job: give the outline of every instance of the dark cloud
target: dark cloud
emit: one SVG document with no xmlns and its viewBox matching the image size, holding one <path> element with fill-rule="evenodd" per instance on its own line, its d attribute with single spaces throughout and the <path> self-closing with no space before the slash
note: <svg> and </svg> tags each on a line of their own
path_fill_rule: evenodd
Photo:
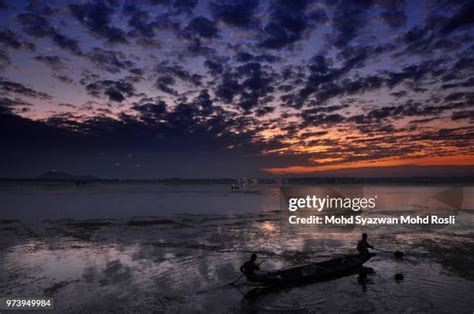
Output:
<svg viewBox="0 0 474 314">
<path fill-rule="evenodd" d="M 467 81 L 453 83 L 445 84 L 442 85 L 441 88 L 447 90 L 445 89 L 460 88 L 474 87 L 474 77 L 472 77 L 466 80 Z"/>
<path fill-rule="evenodd" d="M 178 93 L 176 90 L 171 87 L 175 84 L 175 80 L 173 76 L 169 75 L 163 75 L 159 77 L 158 77 L 155 83 L 156 88 L 165 93 L 172 95 L 177 95 Z"/>
<path fill-rule="evenodd" d="M 128 22 L 129 26 L 134 28 L 134 30 L 143 36 L 147 38 L 151 38 L 155 37 L 155 29 L 158 25 L 158 23 L 151 21 L 150 20 L 150 16 L 149 12 L 143 11 L 138 11 L 134 13 L 134 14 L 129 20 Z"/>
<path fill-rule="evenodd" d="M 438 67 L 444 64 L 446 60 L 444 59 L 437 59 L 435 60 L 428 60 L 415 65 L 411 65 L 403 68 L 400 72 L 392 72 L 388 74 L 387 85 L 392 88 L 402 82 L 407 81 L 416 82 L 424 78 L 429 74 L 434 75 L 439 75 L 443 74 L 443 70 Z"/>
<path fill-rule="evenodd" d="M 155 72 L 160 76 L 160 80 L 167 85 L 171 85 L 175 83 L 175 79 L 181 80 L 181 81 L 190 83 L 195 86 L 201 85 L 201 81 L 202 77 L 200 75 L 191 73 L 180 65 L 174 64 L 170 64 L 166 62 L 160 63 L 155 67 Z"/>
<path fill-rule="evenodd" d="M 114 11 L 113 7 L 107 5 L 106 2 L 100 1 L 95 2 L 88 2 L 81 4 L 70 4 L 69 9 L 73 17 L 74 17 L 94 35 L 105 39 L 111 43 L 123 43 L 127 42 L 125 32 L 119 28 L 110 25 L 111 17 Z"/>
<path fill-rule="evenodd" d="M 464 29 L 473 25 L 474 23 L 474 3 L 467 1 L 461 8 L 458 13 L 451 17 L 442 28 L 441 31 L 442 34 L 448 34 L 459 29 Z"/>
<path fill-rule="evenodd" d="M 102 80 L 86 85 L 86 89 L 89 94 L 96 97 L 100 97 L 103 93 L 110 101 L 119 102 L 124 101 L 126 97 L 130 97 L 135 95 L 136 91 L 134 86 L 128 82 L 121 80 L 117 81 L 109 80 Z"/>
<path fill-rule="evenodd" d="M 24 86 L 23 84 L 6 80 L 0 77 L 0 91 L 5 94 L 14 94 L 26 96 L 34 98 L 43 99 L 51 99 L 51 96 L 45 93 L 37 91 L 28 87 Z"/>
<path fill-rule="evenodd" d="M 55 147 L 72 148 L 82 142 L 82 135 L 68 130 L 50 126 L 40 121 L 34 121 L 30 119 L 24 118 L 18 115 L 6 112 L 0 112 L 0 139 L 4 148 L 8 148 L 11 151 L 23 152 L 32 150 L 37 152 L 44 151 L 48 148 Z M 48 145 L 48 138 L 50 141 Z"/>
<path fill-rule="evenodd" d="M 52 75 L 60 81 L 67 84 L 71 84 L 74 83 L 74 80 L 70 77 L 69 76 L 56 73 Z"/>
<path fill-rule="evenodd" d="M 218 36 L 219 31 L 214 22 L 204 17 L 200 16 L 201 17 L 196 17 L 191 20 L 188 24 L 183 31 L 183 36 L 187 37 L 198 36 L 205 38 L 214 38 Z"/>
<path fill-rule="evenodd" d="M 40 55 L 33 58 L 38 61 L 39 61 L 48 65 L 54 69 L 57 69 L 62 67 L 63 65 L 63 63 L 60 57 L 56 55 L 44 56 L 45 55 Z"/>
<path fill-rule="evenodd" d="M 0 97 L 0 108 L 2 108 L 3 112 L 8 113 L 18 112 L 19 113 L 25 112 L 29 110 L 29 106 L 30 107 L 34 106 L 32 104 L 21 99 L 17 98 Z"/>
<path fill-rule="evenodd" d="M 251 26 L 256 23 L 256 20 L 254 14 L 255 11 L 258 6 L 258 0 L 238 0 L 234 1 L 210 2 L 210 10 L 215 20 L 221 21 L 230 26 L 238 27 L 247 28 Z"/>
<path fill-rule="evenodd" d="M 273 84 L 275 77 L 272 67 L 264 66 L 257 62 L 249 62 L 237 67 L 235 73 L 227 72 L 220 76 L 220 80 L 216 87 L 215 92 L 216 96 L 226 103 L 231 103 L 235 104 L 246 112 L 261 105 L 265 105 L 266 102 L 270 101 L 269 97 L 274 90 Z"/>
<path fill-rule="evenodd" d="M 222 73 L 224 70 L 222 63 L 207 59 L 206 61 L 205 59 L 204 65 L 207 69 L 208 68 L 211 74 L 216 75 L 222 74 Z"/>
<path fill-rule="evenodd" d="M 453 101 L 458 101 L 463 100 L 474 101 L 474 92 L 467 92 L 462 91 L 458 92 L 454 92 L 448 95 L 443 99 L 448 102 Z"/>
<path fill-rule="evenodd" d="M 379 88 L 383 85 L 383 78 L 374 75 L 363 78 L 358 77 L 354 80 L 342 80 L 349 72 L 355 69 L 360 68 L 369 57 L 373 57 L 379 53 L 378 47 L 372 47 L 365 46 L 354 48 L 347 48 L 340 53 L 340 56 L 343 61 L 342 66 L 338 67 L 333 66 L 333 61 L 320 54 L 313 57 L 308 64 L 309 76 L 304 84 L 298 83 L 304 86 L 297 94 L 286 95 L 282 98 L 287 102 L 287 104 L 296 108 L 301 108 L 308 100 L 310 96 L 316 95 L 319 102 L 324 102 L 334 97 L 345 95 L 351 95 L 357 92 L 364 92 L 368 90 Z"/>
<path fill-rule="evenodd" d="M 393 96 L 397 98 L 398 98 L 402 97 L 407 96 L 408 92 L 404 90 L 400 90 L 402 91 L 398 91 L 390 93 Z"/>
<path fill-rule="evenodd" d="M 453 112 L 451 116 L 451 118 L 453 121 L 465 119 L 469 119 L 472 122 L 474 122 L 474 110 L 469 110 L 471 111 L 461 111 Z"/>
<path fill-rule="evenodd" d="M 215 54 L 216 50 L 210 46 L 204 45 L 200 37 L 195 37 L 191 39 L 190 39 L 185 51 L 181 52 L 180 56 L 183 57 L 193 57 L 202 56 L 207 57 L 212 56 Z"/>
<path fill-rule="evenodd" d="M 59 47 L 65 50 L 67 50 L 76 55 L 80 56 L 84 55 L 83 54 L 79 46 L 79 44 L 77 40 L 70 38 L 58 33 L 55 33 L 52 39 L 55 44 Z"/>
<path fill-rule="evenodd" d="M 406 25 L 407 17 L 404 12 L 400 11 L 385 11 L 381 13 L 381 19 L 386 23 L 392 28 L 399 28 Z"/>
<path fill-rule="evenodd" d="M 274 112 L 275 108 L 273 107 L 268 106 L 264 106 L 259 108 L 255 111 L 257 117 L 262 117 L 270 113 Z"/>
<path fill-rule="evenodd" d="M 132 109 L 138 112 L 141 120 L 149 124 L 154 124 L 161 120 L 165 119 L 167 112 L 167 104 L 163 101 L 159 101 L 155 103 L 150 103 L 136 104 L 132 106 Z"/>
<path fill-rule="evenodd" d="M 7 51 L 2 49 L 0 49 L 0 70 L 2 70 L 8 67 L 10 64 L 11 63 L 10 58 Z"/>
<path fill-rule="evenodd" d="M 17 39 L 17 36 L 14 32 L 7 28 L 2 28 L 4 29 L 0 29 L 0 43 L 13 48 L 18 49 L 22 47 L 22 43 Z"/>
<path fill-rule="evenodd" d="M 254 55 L 250 53 L 246 52 L 238 52 L 235 57 L 236 61 L 245 63 L 246 62 L 265 62 L 272 63 L 277 62 L 280 58 L 277 56 L 269 54 L 264 53 L 262 54 Z"/>
<path fill-rule="evenodd" d="M 447 111 L 465 108 L 471 106 L 467 103 L 455 103 L 443 105 L 433 105 L 416 102 L 409 100 L 405 104 L 396 106 L 390 106 L 374 109 L 363 115 L 358 115 L 350 117 L 349 120 L 359 124 L 368 124 L 376 122 L 383 120 L 403 117 L 424 116 L 438 116 Z"/>
<path fill-rule="evenodd" d="M 423 28 L 419 26 L 415 26 L 412 28 L 404 34 L 404 39 L 405 43 L 410 44 L 425 38 L 429 33 L 429 29 L 427 28 Z"/>
<path fill-rule="evenodd" d="M 53 27 L 50 24 L 48 20 L 42 16 L 36 14 L 30 13 L 17 14 L 16 18 L 21 25 L 24 32 L 32 36 L 37 37 L 48 37 L 54 35 L 55 32 Z"/>
<path fill-rule="evenodd" d="M 78 55 L 82 55 L 81 50 L 77 41 L 59 33 L 50 24 L 49 20 L 42 16 L 36 14 L 30 13 L 17 14 L 16 18 L 22 26 L 23 31 L 28 34 L 35 37 L 47 37 L 51 38 L 56 45 L 62 49 L 67 50 L 74 54 Z"/>
<path fill-rule="evenodd" d="M 340 0 L 337 3 L 333 13 L 332 23 L 336 31 L 334 37 L 330 37 L 329 41 L 337 47 L 342 48 L 346 46 L 356 38 L 361 29 L 365 26 L 368 21 L 367 12 L 369 8 L 373 5 L 373 1 L 369 0 L 349 1 Z"/>
<path fill-rule="evenodd" d="M 271 13 L 269 21 L 263 29 L 264 33 L 264 38 L 259 44 L 260 47 L 272 49 L 280 49 L 296 42 L 302 39 L 305 32 L 316 24 L 323 22 L 327 19 L 325 12 L 321 10 L 310 13 L 311 17 L 310 19 L 307 14 L 308 1 L 304 0 L 290 1 L 278 0 L 271 3 Z"/>
<path fill-rule="evenodd" d="M 139 76 L 143 76 L 145 72 L 143 69 L 139 68 L 131 68 L 133 69 L 129 69 L 129 72 L 135 75 Z"/>
<path fill-rule="evenodd" d="M 132 145 L 135 150 L 141 151 L 174 150 L 191 152 L 196 151 L 213 153 L 226 151 L 229 146 L 247 152 L 260 150 L 262 143 L 258 143 L 254 138 L 255 133 L 248 130 L 255 123 L 254 119 L 229 116 L 222 109 L 211 116 L 206 115 L 206 111 L 210 106 L 204 91 L 191 103 L 179 103 L 172 109 L 168 109 L 166 104 L 162 101 L 139 103 L 134 104 L 132 108 L 139 116 L 122 114 L 119 120 L 100 116 L 90 118 L 84 117 L 81 123 L 76 122 L 77 116 L 69 114 L 61 114 L 53 116 L 41 122 L 23 118 L 13 114 L 0 113 L 0 137 L 4 146 L 14 150 L 19 147 L 23 147 L 44 150 L 46 143 L 54 143 L 54 149 L 69 149 L 73 152 L 81 151 L 86 147 L 88 151 L 95 150 L 101 151 L 106 147 L 115 150 L 128 151 Z M 9 139 L 6 134 L 16 134 L 16 142 Z M 26 130 L 34 131 L 34 136 L 28 137 Z M 8 133 L 3 133 L 7 126 Z M 239 130 L 235 133 L 229 130 Z"/>
<path fill-rule="evenodd" d="M 198 0 L 174 0 L 172 4 L 173 8 L 178 9 L 176 10 L 182 11 L 186 13 L 191 14 L 198 2 Z"/>
<path fill-rule="evenodd" d="M 5 20 L 0 31 L 0 70 L 5 71 L 0 82 L 0 130 L 4 131 L 3 123 L 9 126 L 11 140 L 0 132 L 0 138 L 16 150 L 46 147 L 61 149 L 158 152 L 164 156 L 172 151 L 189 160 L 189 152 L 205 155 L 213 151 L 217 162 L 226 154 L 265 160 L 265 167 L 310 166 L 373 160 L 384 158 L 449 154 L 463 154 L 472 135 L 468 128 L 473 122 L 472 113 L 474 77 L 474 36 L 471 17 L 472 3 L 435 1 L 414 10 L 402 0 L 306 1 L 215 0 L 200 2 L 196 0 L 178 0 L 102 1 L 88 0 L 69 4 L 33 1 L 27 4 L 8 8 L 13 19 Z M 19 79 L 27 65 L 33 72 L 48 74 L 41 86 L 84 87 L 83 96 L 98 98 L 86 103 L 74 97 L 65 104 L 54 104 L 53 98 L 31 84 L 39 79 L 26 77 Z M 328 149 L 317 154 L 302 152 L 301 147 L 310 148 L 315 145 L 325 145 Z M 37 143 L 31 143 L 21 128 L 34 129 Z M 455 130 L 440 130 L 443 123 L 460 127 Z M 46 64 L 54 70 L 43 72 L 38 63 Z M 25 117 L 46 117 L 39 122 Z M 17 69 L 14 81 L 9 77 Z M 155 169 L 162 167 L 154 161 Z M 29 98 L 44 99 L 36 102 Z"/>
<path fill-rule="evenodd" d="M 216 96 L 220 98 L 221 100 L 225 102 L 230 103 L 233 101 L 235 95 L 239 93 L 240 89 L 240 85 L 239 83 L 231 73 L 224 73 L 221 78 L 221 82 L 217 87 L 216 92 Z"/>
<path fill-rule="evenodd" d="M 111 73 L 119 73 L 120 71 L 128 69 L 133 67 L 134 63 L 131 61 L 126 59 L 125 54 L 121 52 L 99 48 L 93 48 L 91 52 L 87 56 L 97 67 Z"/>
<path fill-rule="evenodd" d="M 50 6 L 46 4 L 44 4 L 39 1 L 29 1 L 26 7 L 27 10 L 33 13 L 40 14 L 38 15 L 50 16 L 54 14 L 55 10 Z"/>
<path fill-rule="evenodd" d="M 314 126 L 325 126 L 337 124 L 343 122 L 345 119 L 345 117 L 339 114 L 326 114 L 322 113 L 318 114 L 310 114 L 307 112 L 303 112 L 302 114 L 303 122 L 301 126 L 301 127 Z"/>
</svg>

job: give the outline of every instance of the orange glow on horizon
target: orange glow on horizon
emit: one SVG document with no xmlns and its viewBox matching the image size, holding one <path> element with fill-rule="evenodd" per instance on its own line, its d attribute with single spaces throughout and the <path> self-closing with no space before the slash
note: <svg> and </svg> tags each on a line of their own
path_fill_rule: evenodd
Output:
<svg viewBox="0 0 474 314">
<path fill-rule="evenodd" d="M 275 175 L 296 174 L 300 174 L 333 170 L 353 169 L 362 168 L 377 168 L 403 166 L 474 166 L 474 155 L 455 155 L 451 156 L 441 156 L 417 158 L 390 159 L 371 161 L 363 161 L 351 163 L 335 164 L 325 164 L 317 166 L 293 166 L 277 168 L 263 168 L 262 170 Z"/>
</svg>

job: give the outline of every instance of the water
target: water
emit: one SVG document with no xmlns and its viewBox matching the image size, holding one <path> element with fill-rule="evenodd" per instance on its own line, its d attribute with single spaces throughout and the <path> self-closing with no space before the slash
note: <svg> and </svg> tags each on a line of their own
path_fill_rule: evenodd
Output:
<svg viewBox="0 0 474 314">
<path fill-rule="evenodd" d="M 373 226 L 363 230 L 359 227 L 335 228 L 307 228 L 295 233 L 282 232 L 280 221 L 278 188 L 270 186 L 255 186 L 243 192 L 231 192 L 227 186 L 100 185 L 73 186 L 49 185 L 4 185 L 0 187 L 2 219 L 21 220 L 0 222 L 0 297 L 50 296 L 56 299 L 56 312 L 99 312 L 103 311 L 128 312 L 271 312 L 376 312 L 433 313 L 472 313 L 474 306 L 474 242 L 472 200 L 472 187 L 468 188 L 455 226 L 416 228 L 412 226 Z M 331 281 L 304 286 L 266 295 L 254 302 L 246 302 L 242 295 L 251 289 L 244 281 L 235 287 L 225 285 L 240 276 L 239 266 L 255 251 L 264 262 L 261 268 L 270 270 L 327 258 L 352 252 L 361 232 L 368 230 L 371 244 L 386 250 L 364 265 L 374 270 L 362 281 L 357 274 Z M 398 261 L 388 252 L 404 251 L 405 259 Z M 426 193 L 431 187 L 398 187 Z M 403 274 L 404 281 L 394 281 L 395 274 Z M 379 190 L 393 191 L 394 187 L 377 186 Z"/>
</svg>

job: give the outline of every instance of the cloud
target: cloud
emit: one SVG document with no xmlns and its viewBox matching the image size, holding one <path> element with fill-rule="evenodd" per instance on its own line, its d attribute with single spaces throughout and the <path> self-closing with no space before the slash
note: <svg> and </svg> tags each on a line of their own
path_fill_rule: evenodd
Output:
<svg viewBox="0 0 474 314">
<path fill-rule="evenodd" d="M 56 45 L 62 49 L 67 50 L 76 55 L 82 55 L 81 50 L 77 41 L 59 33 L 50 24 L 49 20 L 43 16 L 31 13 L 21 13 L 16 16 L 16 18 L 21 25 L 24 32 L 32 36 L 41 38 L 46 37 L 51 38 Z"/>
<path fill-rule="evenodd" d="M 345 117 L 341 115 L 336 113 L 334 114 L 326 114 L 322 113 L 318 114 L 308 114 L 308 110 L 302 114 L 303 121 L 302 126 L 302 127 L 313 126 L 324 126 L 337 124 L 343 122 L 345 119 Z"/>
<path fill-rule="evenodd" d="M 165 93 L 172 95 L 177 95 L 178 93 L 176 90 L 169 86 L 173 86 L 175 84 L 175 80 L 173 76 L 167 75 L 163 75 L 159 77 L 158 77 L 155 83 L 156 88 Z"/>
<path fill-rule="evenodd" d="M 424 116 L 435 116 L 440 117 L 442 113 L 456 109 L 460 109 L 471 106 L 467 103 L 454 103 L 442 105 L 432 105 L 416 102 L 409 100 L 405 104 L 396 106 L 390 106 L 374 109 L 370 111 L 365 115 L 358 115 L 350 117 L 349 120 L 359 124 L 364 124 L 377 123 L 383 120 L 403 117 Z M 425 121 L 429 122 L 430 120 Z"/>
<path fill-rule="evenodd" d="M 335 35 L 328 40 L 338 48 L 342 48 L 346 46 L 356 38 L 359 32 L 366 24 L 368 22 L 367 13 L 369 9 L 373 5 L 373 1 L 369 0 L 355 1 L 338 1 L 333 13 L 332 23 L 335 30 Z"/>
<path fill-rule="evenodd" d="M 198 2 L 198 0 L 174 0 L 172 4 L 173 8 L 174 8 L 181 12 L 185 12 L 189 14 L 191 14 Z"/>
<path fill-rule="evenodd" d="M 11 29 L 7 28 L 3 28 L 1 29 L 0 30 L 0 43 L 3 44 L 8 47 L 15 49 L 26 48 L 30 50 L 34 50 L 36 46 L 32 43 L 19 40 L 19 36 L 12 31 Z"/>
<path fill-rule="evenodd" d="M 124 70 L 132 68 L 135 64 L 131 61 L 126 59 L 125 54 L 121 52 L 99 48 L 95 47 L 97 48 L 93 48 L 91 52 L 87 54 L 87 58 L 93 62 L 99 68 L 111 73 L 118 73 Z"/>
<path fill-rule="evenodd" d="M 308 1 L 304 0 L 291 1 L 277 0 L 272 2 L 270 10 L 271 12 L 269 21 L 263 29 L 264 33 L 264 38 L 258 45 L 261 47 L 271 49 L 280 49 L 290 45 L 302 39 L 305 32 L 315 25 L 326 21 L 327 17 L 323 10 L 314 11 L 307 15 Z"/>
<path fill-rule="evenodd" d="M 244 111 L 247 112 L 256 107 L 263 105 L 273 98 L 268 98 L 274 90 L 273 83 L 275 79 L 275 74 L 272 68 L 267 66 L 263 66 L 257 62 L 248 62 L 237 67 L 234 72 L 226 72 L 219 75 L 219 81 L 215 88 L 215 95 L 221 100 L 227 103 L 232 103 Z"/>
<path fill-rule="evenodd" d="M 150 22 L 150 16 L 149 12 L 143 11 L 138 11 L 133 14 L 133 15 L 129 20 L 128 22 L 129 26 L 135 28 L 133 29 L 141 35 L 147 38 L 151 38 L 155 37 L 155 29 L 158 25 L 158 23 L 154 22 Z"/>
<path fill-rule="evenodd" d="M 23 84 L 11 81 L 6 80 L 2 78 L 0 78 L 0 91 L 2 91 L 2 93 L 9 94 L 14 94 L 21 95 L 34 98 L 43 99 L 51 99 L 52 97 L 46 93 L 40 92 L 25 86 Z"/>
<path fill-rule="evenodd" d="M 122 80 L 115 81 L 111 80 L 101 80 L 86 85 L 86 89 L 89 94 L 96 97 L 100 97 L 101 95 L 105 95 L 110 101 L 119 102 L 124 101 L 126 97 L 130 97 L 135 95 L 136 93 L 135 87 L 130 83 Z"/>
<path fill-rule="evenodd" d="M 161 100 L 155 103 L 144 103 L 142 104 L 138 103 L 132 106 L 132 109 L 136 111 L 140 114 L 140 119 L 147 123 L 152 123 L 152 124 L 156 123 L 160 120 L 165 119 L 167 111 L 167 104 Z"/>
<path fill-rule="evenodd" d="M 204 17 L 200 16 L 192 19 L 184 29 L 182 33 L 184 37 L 188 37 L 189 38 L 193 36 L 197 36 L 209 39 L 218 37 L 219 31 L 214 22 Z"/>
<path fill-rule="evenodd" d="M 22 26 L 23 31 L 28 34 L 35 37 L 47 37 L 55 34 L 54 28 L 50 24 L 48 20 L 42 16 L 36 14 L 30 13 L 21 13 L 16 16 L 16 18 Z"/>
<path fill-rule="evenodd" d="M 238 152 L 247 157 L 236 161 L 239 166 L 251 158 L 253 167 L 260 162 L 286 167 L 297 162 L 306 165 L 364 161 L 412 155 L 417 151 L 435 155 L 430 146 L 440 147 L 440 154 L 463 151 L 462 144 L 473 134 L 465 130 L 436 132 L 445 126 L 471 127 L 472 119 L 474 64 L 473 31 L 470 16 L 471 4 L 466 2 L 437 2 L 423 7 L 423 15 L 402 0 L 304 1 L 213 0 L 201 2 L 193 0 L 87 1 L 68 4 L 33 2 L 7 9 L 13 19 L 6 19 L 0 29 L 0 83 L 2 120 L 18 127 L 30 126 L 41 134 L 51 134 L 55 147 L 70 147 L 66 140 L 86 149 L 108 146 L 117 150 L 147 150 L 161 153 L 191 151 L 204 155 L 211 148 L 221 156 Z M 68 106 L 55 104 L 52 96 L 64 97 L 62 89 L 53 89 L 55 85 L 67 88 L 73 95 Z M 26 77 L 25 66 L 36 73 L 45 73 L 40 79 Z M 79 104 L 91 96 L 96 98 L 93 103 Z M 50 66 L 54 71 L 44 71 L 40 63 Z M 313 152 L 322 144 L 328 150 Z M 19 132 L 21 140 L 28 145 L 28 140 Z M 47 85 L 49 95 L 40 91 Z"/>
<path fill-rule="evenodd" d="M 472 122 L 474 122 L 474 110 L 469 110 L 471 111 L 461 111 L 453 112 L 451 116 L 451 118 L 453 121 L 465 119 L 469 119 Z"/>
<path fill-rule="evenodd" d="M 381 13 L 381 19 L 390 26 L 390 27 L 395 29 L 406 25 L 407 17 L 404 12 L 400 11 L 385 11 Z"/>
<path fill-rule="evenodd" d="M 3 70 L 8 67 L 11 63 L 9 55 L 7 51 L 3 49 L 0 49 L 0 70 Z"/>
<path fill-rule="evenodd" d="M 269 54 L 264 53 L 262 54 L 254 55 L 250 53 L 243 51 L 241 51 L 236 54 L 235 59 L 236 61 L 244 63 L 247 62 L 265 62 L 272 63 L 277 62 L 280 58 L 277 56 Z"/>
<path fill-rule="evenodd" d="M 183 66 L 176 64 L 170 64 L 167 62 L 162 62 L 157 64 L 154 70 L 159 76 L 158 81 L 156 81 L 165 85 L 173 85 L 176 79 L 181 81 L 190 83 L 195 86 L 201 85 L 201 81 L 202 77 L 198 74 L 194 74 L 185 69 Z"/>
<path fill-rule="evenodd" d="M 60 57 L 56 55 L 46 56 L 40 55 L 35 57 L 34 58 L 34 59 L 40 62 L 44 63 L 48 65 L 54 69 L 58 69 L 64 66 Z"/>
<path fill-rule="evenodd" d="M 77 40 L 69 38 L 61 34 L 57 33 L 55 33 L 53 37 L 53 42 L 59 47 L 65 50 L 67 50 L 76 55 L 80 56 L 84 55 L 83 54 L 79 46 L 79 44 Z"/>
<path fill-rule="evenodd" d="M 109 43 L 126 43 L 127 41 L 124 31 L 119 28 L 110 25 L 111 17 L 114 11 L 114 8 L 101 1 L 95 2 L 88 2 L 80 4 L 69 4 L 69 10 L 73 17 L 77 19 L 82 25 L 88 29 L 90 33 L 98 37 L 106 39 Z"/>
<path fill-rule="evenodd" d="M 0 97 L 0 113 L 13 114 L 14 112 L 19 113 L 24 113 L 28 111 L 33 105 L 30 103 L 25 101 L 18 98 L 16 98 Z"/>
<path fill-rule="evenodd" d="M 256 20 L 254 14 L 255 9 L 258 7 L 258 0 L 238 0 L 234 1 L 210 2 L 210 10 L 215 20 L 221 21 L 227 25 L 235 27 L 248 28 L 255 24 Z"/>
<path fill-rule="evenodd" d="M 467 1 L 461 8 L 458 13 L 454 14 L 446 23 L 442 28 L 441 31 L 442 34 L 448 34 L 460 29 L 465 29 L 470 26 L 474 25 L 474 3 Z"/>
</svg>

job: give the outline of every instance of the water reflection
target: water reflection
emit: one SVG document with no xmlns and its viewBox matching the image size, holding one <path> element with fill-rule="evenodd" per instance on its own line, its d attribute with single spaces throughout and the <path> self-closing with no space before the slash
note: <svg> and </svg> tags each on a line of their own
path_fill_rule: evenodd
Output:
<svg viewBox="0 0 474 314">
<path fill-rule="evenodd" d="M 361 285 L 363 291 L 365 292 L 367 289 L 367 285 L 374 284 L 373 280 L 369 278 L 369 275 L 371 275 L 375 273 L 374 269 L 370 267 L 366 267 L 364 266 L 358 271 L 358 275 L 357 280 L 358 284 Z"/>
<path fill-rule="evenodd" d="M 99 312 L 104 311 L 127 312 L 212 312 L 271 311 L 336 312 L 353 311 L 428 312 L 435 308 L 440 312 L 472 312 L 474 301 L 471 296 L 474 286 L 474 235 L 472 231 L 474 216 L 460 211 L 458 218 L 459 224 L 441 229 L 394 228 L 389 226 L 364 228 L 309 228 L 299 232 L 280 233 L 279 212 L 270 206 L 258 211 L 199 214 L 148 215 L 144 217 L 111 218 L 79 220 L 72 218 L 48 221 L 36 224 L 19 221 L 0 223 L 0 296 L 52 296 L 58 300 L 57 312 Z M 251 303 L 242 302 L 243 295 L 255 288 L 244 281 L 237 288 L 226 286 L 240 275 L 239 266 L 253 251 L 266 260 L 261 269 L 269 271 L 299 264 L 326 260 L 342 254 L 352 253 L 362 230 L 370 233 L 371 244 L 390 253 L 381 253 L 352 275 L 335 280 L 269 293 Z M 398 260 L 389 252 L 404 251 L 404 259 Z M 261 199 L 254 204 L 270 203 Z M 264 192 L 257 195 L 262 198 L 266 197 Z"/>
</svg>

